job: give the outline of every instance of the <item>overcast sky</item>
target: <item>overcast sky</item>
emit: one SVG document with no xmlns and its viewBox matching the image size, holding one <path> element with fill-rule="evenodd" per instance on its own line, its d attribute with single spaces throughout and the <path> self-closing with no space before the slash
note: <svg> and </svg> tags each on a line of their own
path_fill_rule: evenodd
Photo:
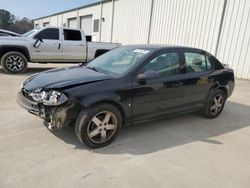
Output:
<svg viewBox="0 0 250 188">
<path fill-rule="evenodd" d="M 32 19 L 44 16 L 58 12 L 85 5 L 91 3 L 99 1 L 100 0 L 0 0 L 0 9 L 4 9 L 7 10 L 16 16 L 20 18 L 25 17 Z"/>
</svg>

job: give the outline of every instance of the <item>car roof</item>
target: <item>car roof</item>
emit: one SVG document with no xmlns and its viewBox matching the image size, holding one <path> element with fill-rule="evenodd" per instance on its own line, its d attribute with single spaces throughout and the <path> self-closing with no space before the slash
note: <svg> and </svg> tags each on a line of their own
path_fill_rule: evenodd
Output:
<svg viewBox="0 0 250 188">
<path fill-rule="evenodd" d="M 198 48 L 197 48 L 186 46 L 173 45 L 169 45 L 153 44 L 142 44 L 140 45 L 125 45 L 125 47 L 137 48 L 141 49 L 156 50 L 164 50 L 175 49 L 182 50 L 180 49 L 185 50 L 189 50 L 202 51 L 206 51 Z"/>
</svg>

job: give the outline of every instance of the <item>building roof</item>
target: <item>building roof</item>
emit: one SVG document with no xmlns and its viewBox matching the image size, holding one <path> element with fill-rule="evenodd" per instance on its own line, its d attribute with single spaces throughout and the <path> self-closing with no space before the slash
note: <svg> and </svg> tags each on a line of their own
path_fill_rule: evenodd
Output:
<svg viewBox="0 0 250 188">
<path fill-rule="evenodd" d="M 103 3 L 108 2 L 113 0 L 100 0 L 100 1 L 92 3 L 78 7 L 71 9 L 70 9 L 63 11 L 52 14 L 45 16 L 33 19 L 33 21 L 34 21 L 50 17 L 55 16 L 59 14 L 61 14 L 77 10 L 93 6 L 98 5 L 101 3 Z"/>
</svg>

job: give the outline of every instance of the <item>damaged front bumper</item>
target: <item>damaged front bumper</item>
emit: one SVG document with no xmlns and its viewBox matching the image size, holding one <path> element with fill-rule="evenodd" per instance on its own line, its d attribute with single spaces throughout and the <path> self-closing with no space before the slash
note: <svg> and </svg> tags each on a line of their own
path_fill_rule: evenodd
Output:
<svg viewBox="0 0 250 188">
<path fill-rule="evenodd" d="M 30 113 L 34 115 L 38 116 L 46 121 L 50 129 L 54 128 L 58 128 L 58 129 L 62 128 L 67 127 L 75 121 L 78 115 L 82 108 L 82 107 L 76 100 L 72 99 L 70 99 L 65 103 L 59 106 L 46 106 L 40 103 L 33 101 L 23 90 L 19 92 L 18 93 L 17 98 L 17 102 L 21 107 L 25 109 Z"/>
</svg>

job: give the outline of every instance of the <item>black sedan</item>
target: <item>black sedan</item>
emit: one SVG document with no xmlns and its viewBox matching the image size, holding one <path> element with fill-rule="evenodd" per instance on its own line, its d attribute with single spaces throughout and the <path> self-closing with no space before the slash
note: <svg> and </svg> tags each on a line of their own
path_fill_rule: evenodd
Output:
<svg viewBox="0 0 250 188">
<path fill-rule="evenodd" d="M 29 112 L 38 116 L 44 119 L 50 129 L 55 128 L 63 128 L 75 123 L 75 132 L 80 141 L 89 147 L 95 148 L 102 147 L 112 142 L 123 126 L 151 120 L 181 113 L 195 111 L 201 111 L 206 118 L 215 118 L 220 114 L 228 97 L 232 94 L 234 86 L 234 75 L 233 70 L 226 66 L 224 66 L 212 55 L 202 50 L 194 48 L 172 46 L 134 45 L 121 47 L 111 51 L 93 60 L 86 66 L 81 65 L 72 67 L 54 69 L 33 75 L 24 82 L 22 88 L 17 97 L 17 102 Z"/>
</svg>

